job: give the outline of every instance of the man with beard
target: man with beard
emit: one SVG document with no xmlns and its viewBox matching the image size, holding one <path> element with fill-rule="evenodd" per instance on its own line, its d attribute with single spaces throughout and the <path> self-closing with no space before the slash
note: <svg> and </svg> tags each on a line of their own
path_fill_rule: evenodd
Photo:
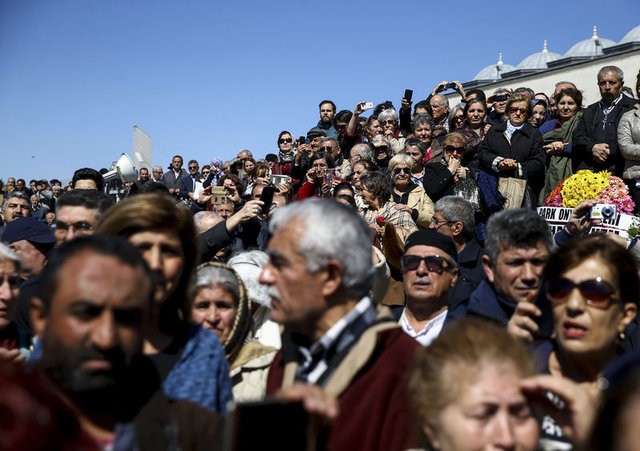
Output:
<svg viewBox="0 0 640 451">
<path fill-rule="evenodd" d="M 320 128 L 325 131 L 326 136 L 333 138 L 338 138 L 338 132 L 335 126 L 334 122 L 334 118 L 336 111 L 336 106 L 334 102 L 330 100 L 323 100 L 319 105 L 319 109 L 320 119 L 318 122 L 316 127 Z"/>
<path fill-rule="evenodd" d="M 582 117 L 573 133 L 572 159 L 574 171 L 582 169 L 590 169 L 595 172 L 605 170 L 609 171 L 622 178 L 625 160 L 618 150 L 617 128 L 622 115 L 633 108 L 637 101 L 623 94 L 622 87 L 624 83 L 622 70 L 615 66 L 604 66 L 598 73 L 597 80 L 602 99 L 587 107 L 583 112 Z"/>
<path fill-rule="evenodd" d="M 83 432 L 97 447 L 105 449 L 196 449 L 205 446 L 216 448 L 219 441 L 217 434 L 219 418 L 213 413 L 185 401 L 169 402 L 161 391 L 158 375 L 150 361 L 142 356 L 143 333 L 148 324 L 153 303 L 153 274 L 139 252 L 123 239 L 115 237 L 89 236 L 70 241 L 55 250 L 42 276 L 42 291 L 32 302 L 32 319 L 42 343 L 42 355 L 35 365 L 52 387 L 53 392 L 76 412 Z"/>
</svg>

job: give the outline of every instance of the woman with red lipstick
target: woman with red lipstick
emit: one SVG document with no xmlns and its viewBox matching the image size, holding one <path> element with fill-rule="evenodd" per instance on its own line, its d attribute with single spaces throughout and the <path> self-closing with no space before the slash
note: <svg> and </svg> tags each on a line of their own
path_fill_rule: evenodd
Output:
<svg viewBox="0 0 640 451">
<path fill-rule="evenodd" d="M 634 259 L 626 249 L 604 235 L 595 234 L 587 237 L 573 239 L 552 255 L 543 271 L 544 291 L 553 311 L 554 323 L 554 335 L 552 348 L 545 362 L 545 371 L 554 376 L 569 379 L 590 390 L 596 397 L 598 392 L 597 384 L 605 365 L 618 355 L 620 342 L 624 339 L 625 329 L 637 315 L 640 284 Z M 544 441 L 563 442 L 559 427 L 543 427 Z M 553 419 L 546 418 L 547 425 L 553 425 Z"/>
</svg>

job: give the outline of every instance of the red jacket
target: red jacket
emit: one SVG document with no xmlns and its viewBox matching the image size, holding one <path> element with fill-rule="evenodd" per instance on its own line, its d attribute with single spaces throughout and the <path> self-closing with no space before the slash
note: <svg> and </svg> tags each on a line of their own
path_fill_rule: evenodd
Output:
<svg viewBox="0 0 640 451">
<path fill-rule="evenodd" d="M 408 378 L 413 366 L 414 356 L 419 344 L 407 335 L 395 324 L 389 322 L 376 324 L 365 332 L 329 378 L 323 389 L 338 397 L 340 413 L 338 417 L 327 430 L 327 450 L 371 450 L 390 451 L 417 447 L 417 433 L 412 416 L 407 387 Z M 285 348 L 293 345 L 284 341 L 283 350 L 279 351 L 271 365 L 267 382 L 267 395 L 273 394 L 281 387 L 291 384 L 297 366 L 295 362 L 284 363 L 283 351 L 289 355 Z"/>
</svg>

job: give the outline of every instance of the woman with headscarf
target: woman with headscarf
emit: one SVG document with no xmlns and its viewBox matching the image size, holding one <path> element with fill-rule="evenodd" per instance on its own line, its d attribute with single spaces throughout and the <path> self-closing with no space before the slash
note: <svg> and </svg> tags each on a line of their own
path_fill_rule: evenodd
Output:
<svg viewBox="0 0 640 451">
<path fill-rule="evenodd" d="M 250 299 L 242 281 L 236 272 L 228 266 L 218 263 L 210 262 L 200 266 L 196 274 L 196 281 L 191 289 L 193 301 L 192 306 L 192 314 L 195 322 L 214 332 L 222 342 L 229 366 L 233 387 L 234 401 L 260 400 L 264 397 L 269 366 L 277 351 L 275 348 L 264 346 L 252 337 L 252 320 Z"/>
</svg>

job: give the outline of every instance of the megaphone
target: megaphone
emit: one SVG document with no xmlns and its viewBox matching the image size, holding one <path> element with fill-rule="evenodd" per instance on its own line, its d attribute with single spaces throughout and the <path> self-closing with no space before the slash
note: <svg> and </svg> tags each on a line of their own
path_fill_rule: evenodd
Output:
<svg viewBox="0 0 640 451">
<path fill-rule="evenodd" d="M 104 182 L 109 182 L 112 180 L 119 180 L 123 182 L 136 182 L 138 175 L 138 173 L 131 158 L 127 155 L 123 153 L 108 172 L 103 175 Z"/>
</svg>

